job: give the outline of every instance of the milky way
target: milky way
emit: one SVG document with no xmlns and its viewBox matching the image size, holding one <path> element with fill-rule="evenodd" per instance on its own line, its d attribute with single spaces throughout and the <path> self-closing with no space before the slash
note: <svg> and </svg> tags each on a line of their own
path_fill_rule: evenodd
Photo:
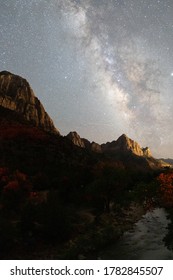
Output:
<svg viewBox="0 0 173 280">
<path fill-rule="evenodd" d="M 1 9 L 0 26 L 0 60 L 1 70 L 7 70 L 25 77 L 30 83 L 35 93 L 44 105 L 47 111 L 63 135 L 75 129 L 81 136 L 99 143 L 115 140 L 124 132 L 143 146 L 149 146 L 156 157 L 173 157 L 173 96 L 172 92 L 173 82 L 173 1 L 169 0 L 80 0 L 33 0 L 27 1 L 23 0 L 0 0 Z"/>
</svg>

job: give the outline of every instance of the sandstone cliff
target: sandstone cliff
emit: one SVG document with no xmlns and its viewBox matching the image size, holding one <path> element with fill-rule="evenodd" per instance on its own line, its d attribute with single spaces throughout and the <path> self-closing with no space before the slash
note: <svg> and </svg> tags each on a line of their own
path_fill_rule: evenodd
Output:
<svg viewBox="0 0 173 280">
<path fill-rule="evenodd" d="M 0 74 L 0 106 L 15 112 L 21 116 L 22 116 L 24 120 L 28 121 L 35 126 L 49 132 L 59 134 L 59 131 L 55 127 L 52 120 L 46 112 L 43 106 L 39 100 L 35 95 L 29 84 L 26 80 L 21 77 L 6 71 L 2 71 Z"/>
<path fill-rule="evenodd" d="M 113 153 L 126 152 L 130 152 L 135 155 L 144 157 L 148 158 L 152 157 L 151 151 L 148 147 L 144 148 L 141 148 L 139 144 L 126 136 L 125 134 L 121 135 L 116 141 L 108 142 L 105 144 L 100 145 L 97 143 L 88 141 L 87 139 L 81 138 L 79 134 L 76 132 L 70 132 L 67 136 L 75 145 L 98 153 Z"/>
<path fill-rule="evenodd" d="M 90 149 L 95 152 L 100 153 L 102 153 L 101 145 L 97 144 L 99 143 L 92 142 L 90 146 Z"/>
<path fill-rule="evenodd" d="M 148 157 L 152 157 L 152 155 L 150 150 L 147 146 L 146 148 L 142 148 L 143 154 L 143 156 Z"/>
<path fill-rule="evenodd" d="M 85 145 L 83 141 L 80 137 L 78 133 L 74 131 L 75 132 L 70 132 L 66 137 L 72 141 L 74 145 L 75 144 L 77 146 L 82 147 L 80 148 L 85 148 Z"/>
<path fill-rule="evenodd" d="M 151 153 L 148 147 L 144 148 L 141 148 L 139 144 L 126 136 L 125 134 L 124 134 L 120 136 L 116 141 L 108 142 L 106 144 L 102 144 L 101 146 L 104 153 L 109 152 L 109 153 L 114 152 L 130 152 L 138 156 L 148 157 L 152 157 Z"/>
<path fill-rule="evenodd" d="M 88 140 L 84 138 L 83 137 L 82 139 L 78 133 L 74 131 L 75 132 L 70 132 L 66 137 L 72 141 L 75 145 L 97 153 L 101 153 L 102 151 L 101 147 L 98 143 L 92 142 L 92 143 Z"/>
</svg>

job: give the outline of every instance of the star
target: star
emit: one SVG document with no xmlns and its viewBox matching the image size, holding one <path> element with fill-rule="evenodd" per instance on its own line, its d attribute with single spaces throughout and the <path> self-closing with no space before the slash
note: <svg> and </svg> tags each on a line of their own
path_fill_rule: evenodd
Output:
<svg viewBox="0 0 173 280">
<path fill-rule="evenodd" d="M 1 5 L 0 28 L 0 60 L 1 70 L 6 70 L 22 76 L 28 80 L 35 93 L 43 104 L 53 120 L 55 125 L 59 128 L 62 135 L 67 135 L 71 129 L 77 130 L 80 136 L 96 142 L 103 143 L 119 137 L 122 133 L 127 132 L 131 138 L 146 146 L 150 146 L 154 157 L 173 157 L 172 128 L 173 109 L 172 96 L 173 70 L 172 66 L 173 56 L 173 38 L 172 34 L 173 28 L 173 0 L 152 0 L 148 1 L 140 0 L 88 0 L 84 1 L 76 0 L 22 0 L 4 1 L 0 0 Z M 161 150 L 159 140 L 162 136 L 165 144 Z M 87 125 L 91 120 L 95 127 Z M 110 127 L 106 123 L 111 123 Z"/>
</svg>

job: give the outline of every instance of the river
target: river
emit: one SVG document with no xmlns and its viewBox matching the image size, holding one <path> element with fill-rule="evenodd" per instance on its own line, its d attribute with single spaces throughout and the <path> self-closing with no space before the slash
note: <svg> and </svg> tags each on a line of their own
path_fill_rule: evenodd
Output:
<svg viewBox="0 0 173 280">
<path fill-rule="evenodd" d="M 100 255 L 100 259 L 115 259 L 124 260 L 122 259 L 131 260 L 173 260 L 173 252 L 167 249 L 164 244 L 163 239 L 167 233 L 167 227 L 169 223 L 165 209 L 161 208 L 157 208 L 152 211 L 148 211 L 134 226 L 132 229 L 124 233 L 124 234 L 117 244 L 113 245 L 105 250 Z"/>
</svg>

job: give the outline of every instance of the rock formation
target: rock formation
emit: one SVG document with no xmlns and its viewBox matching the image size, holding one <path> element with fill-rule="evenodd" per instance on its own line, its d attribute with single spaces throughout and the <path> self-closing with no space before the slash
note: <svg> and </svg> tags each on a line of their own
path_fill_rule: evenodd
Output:
<svg viewBox="0 0 173 280">
<path fill-rule="evenodd" d="M 125 134 L 121 135 L 116 141 L 108 142 L 105 144 L 100 145 L 97 143 L 88 141 L 87 139 L 83 138 L 81 138 L 77 132 L 70 132 L 67 136 L 75 145 L 81 147 L 81 148 L 85 148 L 94 152 L 101 153 L 113 153 L 126 152 L 130 152 L 138 156 L 142 156 L 147 158 L 152 157 L 150 149 L 148 147 L 144 148 L 141 148 L 139 144 L 126 136 Z"/>
<path fill-rule="evenodd" d="M 97 144 L 99 143 L 92 142 L 90 145 L 90 148 L 93 152 L 102 153 L 102 150 L 101 145 Z"/>
<path fill-rule="evenodd" d="M 78 133 L 74 131 L 75 132 L 70 132 L 66 137 L 72 141 L 75 145 L 80 147 L 83 148 L 88 149 L 86 150 L 92 151 L 97 153 L 101 153 L 102 152 L 101 145 L 97 144 L 99 143 L 92 142 L 92 143 L 88 140 L 84 138 L 81 138 L 79 134 Z"/>
<path fill-rule="evenodd" d="M 152 156 L 150 151 L 148 147 L 144 148 L 141 148 L 139 144 L 126 136 L 125 134 L 124 134 L 120 136 L 116 141 L 108 142 L 105 144 L 103 144 L 101 145 L 103 152 L 115 153 L 116 152 L 130 152 L 138 156 L 150 157 Z"/>
<path fill-rule="evenodd" d="M 19 115 L 23 117 L 23 119 L 27 121 L 33 125 L 42 129 L 48 132 L 59 134 L 59 131 L 55 127 L 52 120 L 46 112 L 43 106 L 39 100 L 35 95 L 29 84 L 26 80 L 21 77 L 6 71 L 2 71 L 0 74 L 0 106 L 15 112 Z"/>
<path fill-rule="evenodd" d="M 147 146 L 146 148 L 142 148 L 143 154 L 143 156 L 148 157 L 152 157 L 152 155 L 150 150 Z"/>
<path fill-rule="evenodd" d="M 85 148 L 85 146 L 84 142 L 80 137 L 78 133 L 74 131 L 75 132 L 70 132 L 66 137 L 72 141 L 74 145 L 75 144 L 77 146 L 82 147 L 80 148 Z"/>
</svg>

